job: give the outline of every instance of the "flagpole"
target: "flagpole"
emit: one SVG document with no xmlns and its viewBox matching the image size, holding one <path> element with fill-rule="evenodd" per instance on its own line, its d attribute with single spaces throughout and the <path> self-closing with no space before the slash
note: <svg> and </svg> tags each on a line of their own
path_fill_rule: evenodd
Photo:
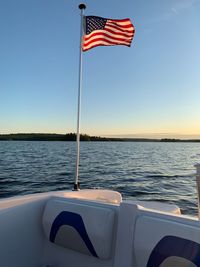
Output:
<svg viewBox="0 0 200 267">
<path fill-rule="evenodd" d="M 85 4 L 81 4 L 80 3 L 79 8 L 81 11 L 80 15 L 81 15 L 80 34 L 80 42 L 79 61 L 79 73 L 78 92 L 78 101 L 77 120 L 77 133 L 76 142 L 77 152 L 76 165 L 76 169 L 74 185 L 74 189 L 75 191 L 79 190 L 79 170 L 80 152 L 80 120 L 81 104 L 81 100 L 82 82 L 82 45 L 83 27 L 83 13 L 86 6 Z"/>
</svg>

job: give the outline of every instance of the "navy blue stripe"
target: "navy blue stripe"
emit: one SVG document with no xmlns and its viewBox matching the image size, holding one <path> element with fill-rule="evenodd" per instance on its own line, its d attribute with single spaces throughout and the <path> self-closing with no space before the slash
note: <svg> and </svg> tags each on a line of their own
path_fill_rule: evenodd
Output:
<svg viewBox="0 0 200 267">
<path fill-rule="evenodd" d="M 155 247 L 152 252 L 149 258 L 147 265 L 147 267 L 159 267 L 162 262 L 169 257 L 174 256 L 180 257 L 192 262 L 193 263 L 198 267 L 200 267 L 200 244 L 190 240 L 175 236 L 166 236 L 160 240 Z"/>
<path fill-rule="evenodd" d="M 98 257 L 96 252 L 90 240 L 86 230 L 85 227 L 84 223 L 81 216 L 79 214 L 67 211 L 63 211 L 56 217 L 52 225 L 50 233 L 50 241 L 54 243 L 58 231 L 60 227 L 64 225 L 68 225 L 72 227 L 77 231 L 84 242 L 86 246 L 90 252 L 94 257 Z"/>
</svg>

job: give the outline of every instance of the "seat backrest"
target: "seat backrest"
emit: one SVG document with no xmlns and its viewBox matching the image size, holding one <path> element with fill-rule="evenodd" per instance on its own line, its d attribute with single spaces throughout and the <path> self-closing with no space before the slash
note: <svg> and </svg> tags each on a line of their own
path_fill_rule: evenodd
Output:
<svg viewBox="0 0 200 267">
<path fill-rule="evenodd" d="M 200 267 L 200 225 L 198 221 L 187 218 L 167 215 L 161 214 L 158 217 L 158 214 L 150 213 L 144 211 L 142 215 L 137 218 L 135 230 L 134 242 L 135 258 L 137 267 L 166 267 L 170 266 L 193 267 Z"/>
<path fill-rule="evenodd" d="M 115 212 L 112 208 L 95 205 L 95 203 L 81 202 L 83 203 L 67 201 L 67 199 L 52 199 L 47 202 L 43 216 L 43 226 L 45 234 L 49 241 L 62 247 L 76 251 L 80 253 L 89 255 L 103 260 L 108 259 L 111 257 L 115 219 Z"/>
</svg>

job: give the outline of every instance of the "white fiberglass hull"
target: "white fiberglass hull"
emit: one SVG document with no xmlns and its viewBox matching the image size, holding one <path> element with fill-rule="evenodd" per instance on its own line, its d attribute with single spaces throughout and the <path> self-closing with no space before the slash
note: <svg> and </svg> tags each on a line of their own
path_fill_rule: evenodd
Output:
<svg viewBox="0 0 200 267">
<path fill-rule="evenodd" d="M 5 267 L 41 267 L 47 266 L 52 267 L 82 266 L 92 267 L 99 266 L 156 267 L 170 267 L 174 266 L 187 267 L 200 266 L 200 223 L 198 219 L 181 215 L 178 206 L 154 203 L 122 201 L 120 193 L 107 190 L 84 190 L 80 191 L 65 191 L 44 193 L 0 200 L 0 266 Z"/>
</svg>

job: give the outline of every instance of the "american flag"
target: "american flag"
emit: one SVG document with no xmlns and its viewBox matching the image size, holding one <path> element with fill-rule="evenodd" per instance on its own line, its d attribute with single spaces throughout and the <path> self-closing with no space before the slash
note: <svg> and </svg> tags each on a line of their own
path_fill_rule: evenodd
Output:
<svg viewBox="0 0 200 267">
<path fill-rule="evenodd" d="M 125 45 L 130 47 L 135 31 L 135 29 L 129 18 L 125 19 L 108 19 L 100 17 L 94 16 L 85 16 L 84 19 L 84 27 L 85 33 L 83 37 L 82 44 L 82 50 L 85 51 L 97 46 L 123 45 Z"/>
</svg>

